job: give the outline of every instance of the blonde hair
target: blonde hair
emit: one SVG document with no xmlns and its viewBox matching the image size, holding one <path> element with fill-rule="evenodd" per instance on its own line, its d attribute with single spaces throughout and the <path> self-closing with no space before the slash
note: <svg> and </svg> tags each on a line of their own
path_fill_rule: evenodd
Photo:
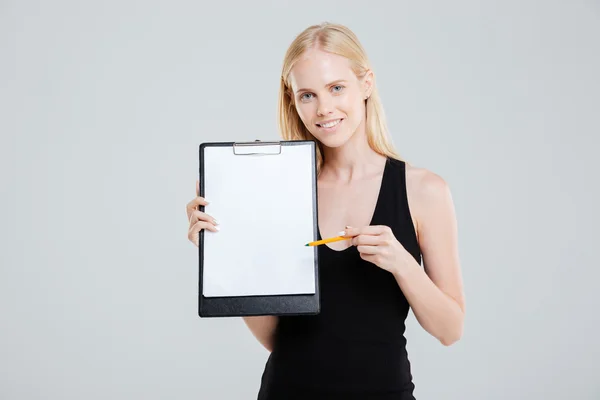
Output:
<svg viewBox="0 0 600 400">
<path fill-rule="evenodd" d="M 296 37 L 289 47 L 285 55 L 281 75 L 278 103 L 278 126 L 281 137 L 285 140 L 314 140 L 317 144 L 317 168 L 319 172 L 324 162 L 324 157 L 322 145 L 306 128 L 295 109 L 289 76 L 292 69 L 305 51 L 315 48 L 347 58 L 350 62 L 353 71 L 357 77 L 361 78 L 371 69 L 369 60 L 364 49 L 355 34 L 348 27 L 328 22 L 308 27 Z M 366 100 L 366 133 L 369 146 L 379 154 L 393 158 L 402 159 L 396 151 L 389 136 L 384 110 L 374 79 L 371 94 Z"/>
</svg>

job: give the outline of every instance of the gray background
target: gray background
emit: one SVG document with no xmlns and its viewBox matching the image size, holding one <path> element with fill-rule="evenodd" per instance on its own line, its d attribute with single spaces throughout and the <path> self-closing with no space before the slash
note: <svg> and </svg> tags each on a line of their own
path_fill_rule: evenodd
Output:
<svg viewBox="0 0 600 400">
<path fill-rule="evenodd" d="M 397 148 L 408 161 L 442 175 L 452 187 L 459 223 L 461 256 L 467 300 L 466 330 L 461 341 L 447 349 L 423 331 L 411 314 L 407 334 L 418 399 L 599 399 L 597 358 L 600 354 L 597 239 L 598 167 L 595 161 L 600 127 L 600 5 L 598 1 L 517 1 L 221 2 L 47 1 L 0 1 L 0 176 L 2 180 L 0 276 L 0 399 L 254 399 L 267 355 L 239 318 L 203 320 L 197 317 L 197 252 L 186 236 L 185 204 L 194 196 L 198 165 L 198 146 L 202 141 L 276 139 L 276 97 L 283 54 L 295 35 L 314 22 L 331 21 L 346 24 L 358 34 L 372 60 Z"/>
</svg>

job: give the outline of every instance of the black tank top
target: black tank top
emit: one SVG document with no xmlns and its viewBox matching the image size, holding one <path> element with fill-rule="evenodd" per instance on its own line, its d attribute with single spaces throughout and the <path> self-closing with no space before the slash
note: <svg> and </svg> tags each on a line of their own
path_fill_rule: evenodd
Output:
<svg viewBox="0 0 600 400">
<path fill-rule="evenodd" d="M 409 309 L 409 304 L 392 274 L 362 259 L 354 245 L 340 252 L 323 245 L 319 247 L 319 276 L 321 312 L 313 316 L 280 316 L 275 337 L 274 348 L 267 361 L 258 396 L 258 400 L 291 399 L 390 399 L 405 400 L 414 399 L 411 369 L 406 349 L 405 322 Z M 388 158 L 384 170 L 380 190 L 370 225 L 387 225 L 410 254 L 420 263 L 421 254 L 408 206 L 404 161 Z"/>
</svg>

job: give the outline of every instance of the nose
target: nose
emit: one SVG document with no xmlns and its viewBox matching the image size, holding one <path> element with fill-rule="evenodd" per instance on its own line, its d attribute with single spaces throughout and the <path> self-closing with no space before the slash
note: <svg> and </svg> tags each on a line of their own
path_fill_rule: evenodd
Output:
<svg viewBox="0 0 600 400">
<path fill-rule="evenodd" d="M 318 103 L 317 112 L 318 116 L 324 116 L 332 113 L 334 108 L 331 99 L 330 99 L 325 96 L 321 97 Z"/>
</svg>

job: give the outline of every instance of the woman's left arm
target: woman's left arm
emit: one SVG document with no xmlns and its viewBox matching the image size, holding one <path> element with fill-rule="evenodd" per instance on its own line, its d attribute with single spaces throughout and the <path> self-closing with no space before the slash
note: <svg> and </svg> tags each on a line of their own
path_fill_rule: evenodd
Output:
<svg viewBox="0 0 600 400">
<path fill-rule="evenodd" d="M 465 310 L 465 303 L 458 247 L 457 224 L 454 205 L 449 187 L 443 179 L 437 175 L 426 171 L 414 187 L 413 199 L 419 242 L 423 258 L 424 269 L 411 257 L 406 263 L 398 263 L 396 268 L 391 271 L 407 299 L 420 325 L 447 347 L 462 338 Z"/>
<path fill-rule="evenodd" d="M 347 228 L 345 236 L 352 236 L 352 244 L 357 246 L 362 258 L 392 273 L 408 301 L 420 325 L 447 347 L 459 340 L 462 336 L 465 311 L 465 304 L 460 264 L 458 255 L 457 224 L 452 197 L 448 186 L 444 180 L 436 174 L 427 171 L 419 174 L 418 182 L 409 186 L 415 188 L 409 191 L 410 200 L 413 205 L 411 212 L 417 221 L 417 229 L 424 267 L 423 269 L 410 253 L 397 240 L 388 226 L 369 226 L 361 228 Z"/>
</svg>

